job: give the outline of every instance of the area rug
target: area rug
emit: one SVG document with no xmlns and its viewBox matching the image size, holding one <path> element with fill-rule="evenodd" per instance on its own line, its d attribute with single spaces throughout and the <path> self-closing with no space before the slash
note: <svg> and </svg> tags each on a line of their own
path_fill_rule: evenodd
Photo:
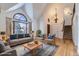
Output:
<svg viewBox="0 0 79 59">
<path fill-rule="evenodd" d="M 37 50 L 38 51 L 35 56 L 53 56 L 57 50 L 58 46 L 54 45 L 43 44 L 43 47 Z M 24 55 L 25 56 L 31 56 L 33 55 L 29 52 Z"/>
</svg>

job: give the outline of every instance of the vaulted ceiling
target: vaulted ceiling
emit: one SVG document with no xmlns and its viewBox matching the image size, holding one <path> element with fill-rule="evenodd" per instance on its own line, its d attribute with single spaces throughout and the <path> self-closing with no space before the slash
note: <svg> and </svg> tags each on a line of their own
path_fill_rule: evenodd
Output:
<svg viewBox="0 0 79 59">
<path fill-rule="evenodd" d="M 1 9 L 6 10 L 17 4 L 18 3 L 0 3 L 0 7 Z"/>
<path fill-rule="evenodd" d="M 33 13 L 34 20 L 35 18 L 36 20 L 40 18 L 46 9 L 48 5 L 49 6 L 51 5 L 47 3 L 32 3 Z M 4 10 L 9 10 L 7 9 L 12 8 L 13 9 L 12 7 L 15 6 L 17 7 L 13 8 L 16 9 L 18 9 L 16 8 L 21 6 L 21 8 L 23 4 L 19 3 L 18 6 L 17 3 L 0 3 L 0 8 Z M 68 8 L 73 9 L 73 5 L 75 4 L 71 3 L 63 3 L 65 4 L 61 4 L 65 7 L 63 8 Z M 54 4 L 56 3 L 52 3 L 50 4 Z M 25 4 L 26 4 L 26 3 L 25 2 Z"/>
<path fill-rule="evenodd" d="M 33 8 L 33 14 L 35 19 L 39 19 L 45 11 L 47 8 L 48 7 L 52 4 L 52 7 L 53 6 L 57 5 L 58 3 L 57 4 L 55 3 L 51 3 L 51 4 L 49 3 L 34 3 L 32 4 Z M 74 3 L 59 3 L 59 4 L 61 4 L 65 10 L 65 8 L 67 8 L 71 10 L 72 13 L 73 11 Z M 59 7 L 60 7 L 60 6 L 59 5 Z"/>
<path fill-rule="evenodd" d="M 31 4 L 33 5 L 33 14 L 35 19 L 38 19 L 43 13 L 47 5 L 46 3 L 35 3 Z"/>
</svg>

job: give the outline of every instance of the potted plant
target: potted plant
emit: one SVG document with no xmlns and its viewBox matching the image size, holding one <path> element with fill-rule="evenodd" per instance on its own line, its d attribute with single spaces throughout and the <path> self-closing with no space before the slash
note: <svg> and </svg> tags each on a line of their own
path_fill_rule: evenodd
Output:
<svg viewBox="0 0 79 59">
<path fill-rule="evenodd" d="M 42 33 L 41 30 L 37 30 L 36 34 L 39 38 L 40 37 Z"/>
</svg>

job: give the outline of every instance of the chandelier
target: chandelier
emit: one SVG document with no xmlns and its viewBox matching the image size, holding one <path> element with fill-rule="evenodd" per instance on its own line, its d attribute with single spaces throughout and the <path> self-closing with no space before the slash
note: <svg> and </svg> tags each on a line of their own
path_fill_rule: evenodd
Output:
<svg viewBox="0 0 79 59">
<path fill-rule="evenodd" d="M 55 19 L 54 20 L 56 24 L 58 19 L 57 16 L 57 8 L 55 8 L 55 13 L 56 11 L 55 15 Z"/>
</svg>

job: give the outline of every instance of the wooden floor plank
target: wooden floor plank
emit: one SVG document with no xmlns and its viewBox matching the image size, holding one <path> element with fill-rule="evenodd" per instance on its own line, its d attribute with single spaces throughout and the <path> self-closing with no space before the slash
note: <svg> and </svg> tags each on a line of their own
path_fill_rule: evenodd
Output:
<svg viewBox="0 0 79 59">
<path fill-rule="evenodd" d="M 57 39 L 55 41 L 56 45 L 58 45 L 59 46 L 55 54 L 55 56 L 75 56 L 75 54 L 77 54 L 74 47 L 76 47 L 72 44 L 74 43 L 70 40 L 65 40 L 65 43 L 61 42 L 61 40 Z"/>
</svg>

